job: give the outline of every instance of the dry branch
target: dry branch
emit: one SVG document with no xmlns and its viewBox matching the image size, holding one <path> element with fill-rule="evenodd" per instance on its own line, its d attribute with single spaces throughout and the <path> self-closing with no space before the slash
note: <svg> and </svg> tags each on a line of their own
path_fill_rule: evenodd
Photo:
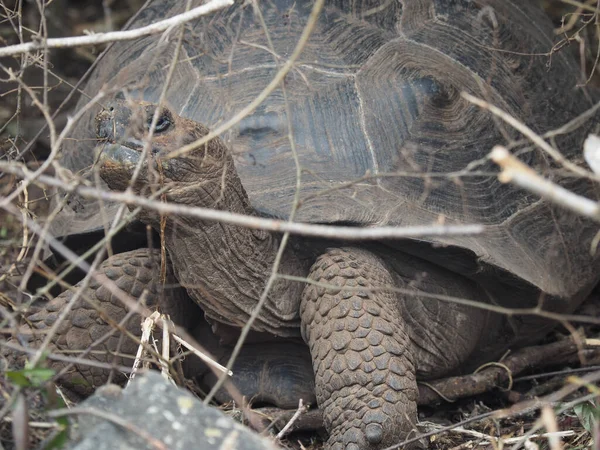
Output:
<svg viewBox="0 0 600 450">
<path fill-rule="evenodd" d="M 495 366 L 489 366 L 477 373 L 437 380 L 426 384 L 419 384 L 418 405 L 431 405 L 449 400 L 451 401 L 484 393 L 496 388 L 506 387 L 510 378 L 528 369 L 536 369 L 559 364 L 579 362 L 578 347 L 572 337 L 557 342 L 545 345 L 524 348 L 507 357 L 502 363 L 508 370 Z M 313 409 L 299 416 L 294 423 L 294 430 L 311 430 L 323 428 L 321 410 Z M 266 417 L 271 417 L 273 421 L 281 426 L 290 421 L 297 410 L 283 410 L 276 408 L 259 408 L 255 411 Z M 599 349 L 589 349 L 595 354 L 600 354 Z"/>
<path fill-rule="evenodd" d="M 430 236 L 468 235 L 479 234 L 485 230 L 484 226 L 475 224 L 463 225 L 433 225 L 398 227 L 388 226 L 382 227 L 362 228 L 346 226 L 322 225 L 290 222 L 282 220 L 262 218 L 207 208 L 170 203 L 165 203 L 126 193 L 110 192 L 88 187 L 68 184 L 54 177 L 39 175 L 37 181 L 48 186 L 59 187 L 70 193 L 75 192 L 83 197 L 123 203 L 129 205 L 135 205 L 154 210 L 161 214 L 190 216 L 204 220 L 217 221 L 250 228 L 313 237 L 349 240 L 370 240 L 393 239 Z M 26 172 L 10 163 L 0 161 L 0 170 L 23 177 Z"/>
<path fill-rule="evenodd" d="M 156 22 L 147 26 L 136 29 L 83 36 L 41 40 L 0 48 L 0 57 L 10 56 L 34 51 L 42 49 L 59 48 L 65 48 L 89 45 L 95 45 L 119 41 L 124 41 L 136 39 L 145 36 L 164 32 L 177 26 L 211 13 L 228 6 L 233 5 L 234 0 L 213 0 L 208 3 L 186 12 L 161 21 Z"/>
<path fill-rule="evenodd" d="M 542 177 L 529 167 L 510 154 L 506 148 L 497 145 L 490 154 L 491 159 L 499 165 L 502 169 L 499 180 L 505 183 L 512 183 L 520 187 L 538 195 L 554 203 L 595 221 L 600 223 L 600 206 L 597 202 L 573 193 L 566 189 Z"/>
<path fill-rule="evenodd" d="M 525 124 L 501 109 L 487 102 L 467 93 L 463 92 L 461 96 L 468 101 L 482 108 L 487 110 L 504 121 L 516 130 L 521 133 L 558 163 L 573 173 L 583 177 L 595 180 L 600 181 L 599 177 L 593 173 L 582 168 L 565 158 L 563 154 L 552 146 Z"/>
</svg>

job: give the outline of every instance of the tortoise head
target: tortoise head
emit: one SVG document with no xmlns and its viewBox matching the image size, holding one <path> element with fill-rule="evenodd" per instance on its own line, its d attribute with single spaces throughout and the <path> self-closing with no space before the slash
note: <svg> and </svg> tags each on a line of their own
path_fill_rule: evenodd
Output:
<svg viewBox="0 0 600 450">
<path fill-rule="evenodd" d="M 204 125 L 176 114 L 167 107 L 162 107 L 159 112 L 150 143 L 149 149 L 143 161 L 143 148 L 149 137 L 149 133 L 157 105 L 146 102 L 134 102 L 122 100 L 115 100 L 96 116 L 95 124 L 97 137 L 102 143 L 98 146 L 100 175 L 110 188 L 116 190 L 123 190 L 128 187 L 137 164 L 142 166 L 133 188 L 139 192 L 149 187 L 168 187 L 167 195 L 172 201 L 200 206 L 215 207 L 215 198 L 220 198 L 223 191 L 223 181 L 229 178 L 237 178 L 232 158 L 226 146 L 221 139 L 216 138 L 192 152 L 173 158 L 168 158 L 172 152 L 207 135 L 210 131 Z"/>
</svg>

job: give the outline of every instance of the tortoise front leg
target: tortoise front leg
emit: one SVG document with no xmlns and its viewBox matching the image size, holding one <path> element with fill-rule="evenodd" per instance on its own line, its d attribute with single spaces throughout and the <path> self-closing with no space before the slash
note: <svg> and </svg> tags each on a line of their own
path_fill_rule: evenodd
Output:
<svg viewBox="0 0 600 450">
<path fill-rule="evenodd" d="M 417 414 L 416 402 L 418 394 L 415 369 L 410 350 L 410 343 L 405 324 L 399 312 L 396 293 L 369 290 L 373 288 L 394 285 L 392 276 L 380 258 L 365 250 L 354 248 L 330 249 L 311 267 L 309 278 L 317 283 L 336 286 L 331 288 L 308 284 L 304 290 L 301 305 L 302 333 L 311 350 L 315 375 L 317 400 L 324 413 L 324 423 L 330 435 L 329 446 L 333 449 L 373 449 L 384 448 L 402 441 L 414 430 Z"/>
</svg>

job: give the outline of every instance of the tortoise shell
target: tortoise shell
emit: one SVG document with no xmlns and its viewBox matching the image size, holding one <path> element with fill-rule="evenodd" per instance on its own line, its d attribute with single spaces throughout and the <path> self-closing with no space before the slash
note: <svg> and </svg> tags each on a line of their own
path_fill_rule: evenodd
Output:
<svg viewBox="0 0 600 450">
<path fill-rule="evenodd" d="M 284 81 L 256 110 L 225 135 L 249 198 L 258 213 L 281 218 L 289 217 L 295 192 L 297 168 L 289 135 L 293 140 L 301 170 L 300 205 L 294 220 L 318 223 L 345 223 L 359 226 L 481 223 L 487 226 L 484 235 L 438 237 L 417 242 L 392 244 L 461 273 L 490 281 L 505 280 L 536 288 L 559 298 L 580 298 L 597 280 L 598 266 L 588 250 L 595 228 L 589 223 L 520 190 L 497 181 L 498 170 L 487 156 L 493 146 L 522 139 L 515 131 L 461 97 L 463 90 L 491 102 L 542 134 L 565 123 L 593 104 L 586 89 L 578 88 L 578 65 L 566 50 L 552 54 L 552 24 L 532 3 L 513 0 L 352 0 L 328 0 L 300 58 Z M 259 10 L 239 4 L 187 24 L 181 51 L 165 101 L 176 113 L 215 128 L 251 102 L 269 83 L 297 45 L 313 4 L 303 0 L 274 0 L 259 3 Z M 149 36 L 130 42 L 116 42 L 103 56 L 84 90 L 92 96 L 102 89 L 157 103 L 177 45 L 178 27 L 166 35 Z M 93 161 L 95 108 L 80 121 L 62 157 L 65 166 L 77 172 L 90 167 Z M 539 148 L 520 146 L 519 157 L 546 176 L 574 190 L 591 196 L 591 187 L 584 181 L 566 177 Z M 185 11 L 185 2 L 174 0 L 151 0 L 127 27 L 136 28 Z M 97 204 L 71 204 L 70 232 L 98 227 Z M 582 131 L 560 138 L 557 143 L 566 159 L 575 160 L 580 156 Z"/>
</svg>

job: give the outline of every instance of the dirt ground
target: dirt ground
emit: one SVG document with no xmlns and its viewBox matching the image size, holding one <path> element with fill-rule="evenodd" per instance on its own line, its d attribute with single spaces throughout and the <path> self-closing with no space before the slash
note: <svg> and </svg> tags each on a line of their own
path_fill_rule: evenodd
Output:
<svg viewBox="0 0 600 450">
<path fill-rule="evenodd" d="M 548 367 L 540 371 L 526 370 L 513 379 L 508 389 L 496 389 L 488 393 L 436 406 L 425 406 L 420 409 L 421 432 L 428 433 L 429 449 L 509 449 L 540 420 L 538 409 L 519 409 L 520 402 L 559 391 L 564 386 L 579 383 L 584 373 L 577 372 L 579 364 L 571 362 Z M 51 51 L 49 56 L 47 90 L 43 92 L 44 81 L 41 61 L 28 56 L 0 59 L 0 160 L 25 160 L 33 167 L 49 154 L 49 139 L 45 132 L 30 146 L 46 120 L 22 86 L 27 86 L 40 97 L 47 94 L 50 115 L 57 112 L 54 122 L 59 130 L 64 125 L 77 98 L 67 98 L 78 81 L 101 51 L 102 46 Z M 31 256 L 24 248 L 31 248 L 32 237 L 25 233 L 17 214 L 42 223 L 48 211 L 49 194 L 41 187 L 32 187 L 14 203 L 15 214 L 0 210 L 0 313 L 15 304 L 15 290 Z M 528 449 L 600 449 L 598 382 L 586 384 L 555 401 L 556 416 L 550 413 L 552 423 L 544 422 L 538 434 L 555 428 L 563 433 L 561 446 L 544 437 L 531 439 Z M 145 1 L 141 0 L 55 0 L 46 2 L 47 33 L 49 37 L 73 36 L 85 33 L 120 29 Z M 568 50 L 580 57 L 582 71 L 590 75 L 597 60 L 599 29 L 598 18 L 587 15 L 573 16 L 577 1 L 540 0 L 553 19 L 557 30 L 557 43 L 562 38 L 572 38 Z M 0 0 L 0 46 L 19 44 L 18 14 L 22 16 L 24 42 L 40 30 L 40 17 L 36 1 Z M 45 438 L 49 428 L 43 405 L 47 404 L 39 390 L 29 389 L 31 447 Z M 15 386 L 4 377 L 0 382 L 0 449 L 18 448 L 11 430 L 12 413 L 2 406 L 10 397 Z M 321 448 L 321 438 L 319 432 L 303 432 L 288 441 L 290 447 L 298 448 L 297 439 L 307 448 Z M 0 198 L 12 192 L 20 181 L 10 174 L 0 173 Z M 590 302 L 578 313 L 600 318 L 600 293 L 595 292 Z M 560 328 L 547 338 L 547 343 L 567 338 L 573 330 Z M 591 325 L 580 330 L 587 339 L 599 337 L 600 327 Z M 586 362 L 589 373 L 600 368 L 600 354 Z M 502 419 L 488 413 L 506 408 L 515 409 Z M 16 74 L 23 84 L 8 80 L 8 70 Z M 582 1 L 587 11 L 596 7 L 596 1 Z M 600 71 L 595 71 L 589 82 L 598 85 Z M 596 393 L 587 400 L 579 403 L 573 400 Z"/>
</svg>

